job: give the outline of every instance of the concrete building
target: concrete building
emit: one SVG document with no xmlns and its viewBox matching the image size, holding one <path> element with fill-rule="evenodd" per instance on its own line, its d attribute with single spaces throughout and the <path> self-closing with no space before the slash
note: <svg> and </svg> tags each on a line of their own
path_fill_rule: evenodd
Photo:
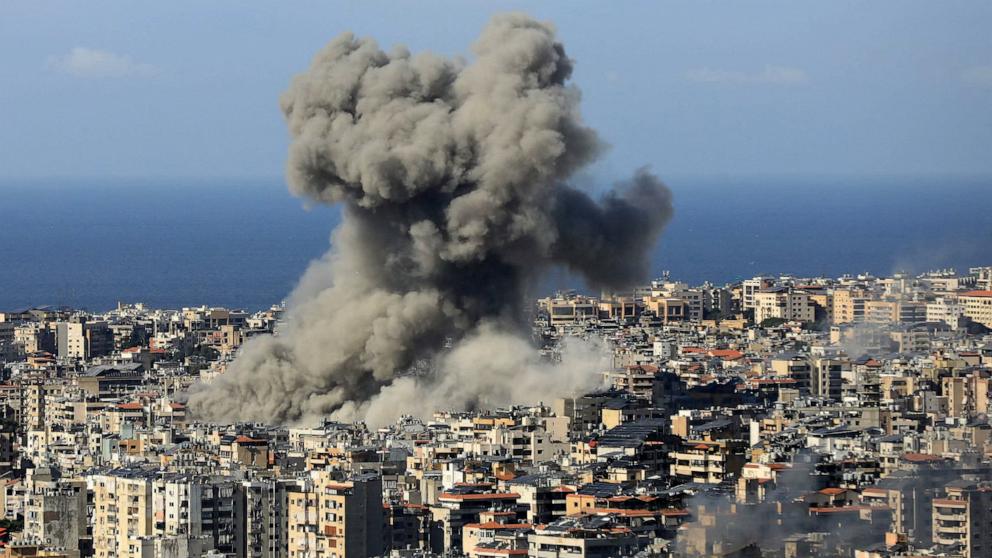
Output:
<svg viewBox="0 0 992 558">
<path fill-rule="evenodd" d="M 430 537 L 432 552 L 443 552 L 444 548 L 463 549 L 463 527 L 469 524 L 479 523 L 481 514 L 492 511 L 501 512 L 515 512 L 520 495 L 516 493 L 500 492 L 493 491 L 490 487 L 467 484 L 444 492 L 438 497 L 437 505 L 430 507 L 433 525 Z"/>
<path fill-rule="evenodd" d="M 850 361 L 827 358 L 816 358 L 811 362 L 809 388 L 812 395 L 837 401 L 841 398 L 842 392 L 843 376 L 846 371 L 850 370 Z"/>
<path fill-rule="evenodd" d="M 278 558 L 286 546 L 286 534 L 284 525 L 287 521 L 282 504 L 286 498 L 286 486 L 296 484 L 291 480 L 279 481 L 272 479 L 244 481 L 237 488 L 237 498 L 235 502 L 236 536 L 236 555 L 248 558 Z"/>
<path fill-rule="evenodd" d="M 975 290 L 963 293 L 959 296 L 959 300 L 963 309 L 963 315 L 975 322 L 983 325 L 992 329 L 992 290 Z"/>
<path fill-rule="evenodd" d="M 962 481 L 947 485 L 944 489 L 945 498 L 933 498 L 932 526 L 934 543 L 959 548 L 962 558 L 986 558 L 992 556 L 992 487 L 984 485 L 980 486 Z"/>
<path fill-rule="evenodd" d="M 381 555 L 384 545 L 384 521 L 381 478 L 371 474 L 356 476 L 346 481 L 335 480 L 328 473 L 314 471 L 304 484 L 295 489 L 291 488 L 286 492 L 287 504 L 287 549 L 289 557 L 320 556 L 327 558 L 366 558 Z"/>
<path fill-rule="evenodd" d="M 576 296 L 576 297 L 558 297 L 541 300 L 540 304 L 548 314 L 552 326 L 567 324 L 598 318 L 599 314 L 599 301 L 593 298 Z"/>
<path fill-rule="evenodd" d="M 638 550 L 637 537 L 628 529 L 614 527 L 608 519 L 595 516 L 583 518 L 569 518 L 549 525 L 536 527 L 533 534 L 528 535 L 529 558 L 559 558 L 566 556 L 577 558 L 612 557 L 633 556 Z"/>
<path fill-rule="evenodd" d="M 837 289 L 832 292 L 833 318 L 833 324 L 861 323 L 865 318 L 865 304 L 869 299 L 869 295 L 865 291 L 857 289 Z"/>
<path fill-rule="evenodd" d="M 956 296 L 945 296 L 936 298 L 936 299 L 926 304 L 926 322 L 937 322 L 946 324 L 952 328 L 957 329 L 960 319 L 964 314 L 964 308 L 958 300 Z"/>
<path fill-rule="evenodd" d="M 88 486 L 93 495 L 93 523 L 92 530 L 94 553 L 95 558 L 143 558 L 141 538 L 155 535 L 155 523 L 153 501 L 154 473 L 139 469 L 119 469 L 103 474 L 94 475 L 87 478 Z"/>
<path fill-rule="evenodd" d="M 92 551 L 92 542 L 88 534 L 87 503 L 87 492 L 86 481 L 77 479 L 52 481 L 50 477 L 43 480 L 32 479 L 25 495 L 24 508 L 24 530 L 22 536 L 25 540 L 36 541 L 50 548 L 61 548 L 68 558 L 78 558 Z"/>
<path fill-rule="evenodd" d="M 196 476 L 174 475 L 156 479 L 154 489 L 155 533 L 169 537 L 184 537 L 200 540 L 209 548 L 225 553 L 234 553 L 236 549 L 235 490 L 235 481 Z"/>
<path fill-rule="evenodd" d="M 744 310 L 753 310 L 756 306 L 755 295 L 761 291 L 770 288 L 773 284 L 773 278 L 759 276 L 742 282 L 741 299 L 741 308 Z"/>
<path fill-rule="evenodd" d="M 688 440 L 683 441 L 679 448 L 671 457 L 670 474 L 684 482 L 693 482 L 703 484 L 719 484 L 730 477 L 739 475 L 745 462 L 744 453 L 745 445 L 742 440 L 726 440 L 716 441 Z"/>
<path fill-rule="evenodd" d="M 60 358 L 86 359 L 109 354 L 114 349 L 113 334 L 106 322 L 87 322 L 76 321 L 72 322 L 59 322 L 56 327 L 56 341 L 57 351 Z"/>
<path fill-rule="evenodd" d="M 816 307 L 811 300 L 809 294 L 800 290 L 795 290 L 784 287 L 778 287 L 760 291 L 754 294 L 754 321 L 759 324 L 769 319 L 780 319 L 788 321 L 811 322 L 815 321 L 815 311 Z"/>
</svg>

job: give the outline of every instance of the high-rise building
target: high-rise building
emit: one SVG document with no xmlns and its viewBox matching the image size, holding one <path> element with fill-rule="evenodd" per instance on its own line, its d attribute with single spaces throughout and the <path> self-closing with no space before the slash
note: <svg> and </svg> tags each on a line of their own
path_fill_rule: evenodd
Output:
<svg viewBox="0 0 992 558">
<path fill-rule="evenodd" d="M 287 492 L 287 549 L 290 557 L 309 556 L 322 556 L 326 558 L 367 558 L 382 554 L 384 539 L 384 521 L 381 478 L 372 474 L 358 475 L 346 481 L 335 480 L 325 471 L 314 471 L 305 483 Z"/>
<path fill-rule="evenodd" d="M 963 558 L 985 558 L 992 557 L 992 486 L 970 484 L 965 481 L 956 481 L 945 486 L 945 498 L 933 498 L 932 527 L 934 544 L 960 548 Z"/>
<path fill-rule="evenodd" d="M 762 290 L 769 288 L 773 283 L 773 279 L 759 276 L 742 282 L 741 299 L 741 308 L 745 310 L 754 309 L 756 305 L 755 295 Z"/>
<path fill-rule="evenodd" d="M 815 320 L 815 307 L 808 294 L 800 290 L 796 290 L 785 287 L 778 287 L 760 291 L 754 294 L 754 321 L 759 324 L 768 319 L 780 319 L 788 321 L 811 322 Z"/>
<path fill-rule="evenodd" d="M 209 548 L 225 553 L 234 553 L 236 548 L 235 483 L 231 480 L 200 476 L 176 475 L 157 479 L 155 483 L 155 533 L 162 535 L 205 540 Z"/>
<path fill-rule="evenodd" d="M 113 333 L 106 322 L 69 321 L 56 324 L 56 344 L 59 358 L 65 358 L 86 359 L 111 353 L 114 348 L 114 342 Z"/>
<path fill-rule="evenodd" d="M 88 485 L 93 494 L 93 545 L 95 558 L 143 558 L 141 538 L 153 535 L 155 531 L 153 504 L 154 473 L 139 469 L 120 469 L 104 474 L 95 475 L 88 477 Z"/>
<path fill-rule="evenodd" d="M 48 548 L 60 548 L 68 558 L 78 558 L 90 550 L 92 541 L 88 538 L 87 505 L 87 492 L 86 481 L 77 479 L 53 480 L 49 477 L 31 480 L 28 485 L 24 501 L 24 529 L 22 535 L 22 539 L 42 544 Z"/>
<path fill-rule="evenodd" d="M 842 377 L 845 370 L 850 370 L 850 363 L 842 360 L 826 358 L 818 358 L 813 360 L 810 372 L 810 393 L 815 396 L 835 400 L 840 400 L 842 393 Z"/>
</svg>

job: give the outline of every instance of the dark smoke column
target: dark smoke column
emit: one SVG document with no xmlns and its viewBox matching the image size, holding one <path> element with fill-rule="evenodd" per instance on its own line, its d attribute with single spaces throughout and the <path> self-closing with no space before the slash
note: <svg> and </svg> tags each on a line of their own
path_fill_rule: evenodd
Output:
<svg viewBox="0 0 992 558">
<path fill-rule="evenodd" d="M 600 145 L 595 132 L 583 124 L 578 111 L 579 91 L 566 84 L 573 66 L 550 26 L 518 14 L 495 16 L 474 45 L 472 63 L 396 49 L 387 54 L 373 41 L 343 34 L 317 55 L 308 71 L 296 77 L 280 101 L 292 136 L 287 173 L 292 192 L 318 202 L 344 205 L 344 221 L 333 234 L 331 251 L 307 271 L 292 297 L 281 334 L 251 341 L 220 379 L 195 389 L 188 400 L 194 412 L 203 419 L 290 422 L 336 413 L 341 418 L 362 418 L 384 389 L 393 401 L 426 395 L 456 372 L 440 351 L 445 340 L 454 340 L 453 354 L 484 351 L 489 346 L 505 348 L 521 330 L 527 286 L 548 266 L 562 265 L 585 276 L 593 286 L 619 288 L 646 278 L 648 254 L 671 214 L 670 191 L 644 170 L 597 202 L 564 182 L 597 155 Z M 470 374 L 457 383 L 461 399 L 448 405 L 471 404 L 488 386 L 473 387 Z M 416 362 L 435 362 L 433 375 L 415 381 L 400 376 Z"/>
</svg>

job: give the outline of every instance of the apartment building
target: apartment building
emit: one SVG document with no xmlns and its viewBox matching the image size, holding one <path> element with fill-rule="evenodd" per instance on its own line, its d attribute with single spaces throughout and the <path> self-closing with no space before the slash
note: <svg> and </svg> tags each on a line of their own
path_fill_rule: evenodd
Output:
<svg viewBox="0 0 992 558">
<path fill-rule="evenodd" d="M 958 300 L 956 296 L 943 296 L 931 301 L 926 304 L 926 322 L 944 323 L 948 325 L 952 328 L 956 329 L 960 318 L 964 315 L 964 308 Z"/>
<path fill-rule="evenodd" d="M 947 402 L 947 415 L 953 417 L 966 418 L 988 413 L 989 409 L 989 397 L 990 379 L 977 374 L 971 374 L 966 376 L 945 377 L 941 379 L 941 391 Z"/>
<path fill-rule="evenodd" d="M 815 396 L 835 400 L 840 400 L 842 393 L 843 376 L 845 372 L 850 370 L 850 362 L 843 360 L 827 358 L 816 358 L 811 361 L 809 384 L 810 393 Z"/>
<path fill-rule="evenodd" d="M 769 368 L 774 375 L 780 378 L 787 378 L 794 380 L 793 387 L 805 394 L 811 392 L 814 366 L 806 356 L 793 353 L 782 353 L 771 358 L 769 364 Z M 825 385 L 828 393 L 830 392 L 829 364 L 828 363 L 827 378 L 816 378 L 821 382 L 817 389 Z"/>
<path fill-rule="evenodd" d="M 983 267 L 974 267 L 969 269 L 969 275 L 975 277 L 975 287 L 982 290 L 992 290 L 992 266 L 985 266 Z"/>
<path fill-rule="evenodd" d="M 599 302 L 595 299 L 587 297 L 556 297 L 540 301 L 540 305 L 547 311 L 552 326 L 568 324 L 597 318 L 599 314 Z"/>
<path fill-rule="evenodd" d="M 650 311 L 664 323 L 683 321 L 689 319 L 690 313 L 689 305 L 682 298 L 668 297 L 659 297 L 645 296 L 643 300 L 645 310 Z"/>
<path fill-rule="evenodd" d="M 282 504 L 286 499 L 287 487 L 296 485 L 295 481 L 289 480 L 261 479 L 242 482 L 237 488 L 237 496 L 234 516 L 237 522 L 236 555 L 246 558 L 275 558 L 283 556 L 286 540 L 286 533 L 284 525 L 287 521 Z"/>
<path fill-rule="evenodd" d="M 742 440 L 729 440 L 709 441 L 684 439 L 677 450 L 671 457 L 670 474 L 683 482 L 694 482 L 702 484 L 719 484 L 731 476 L 736 476 L 740 473 L 745 461 L 744 453 L 745 445 Z"/>
<path fill-rule="evenodd" d="M 857 289 L 837 289 L 832 292 L 833 323 L 836 324 L 858 323 L 864 321 L 865 315 L 865 305 L 870 297 L 865 291 Z"/>
<path fill-rule="evenodd" d="M 85 359 L 110 354 L 114 350 L 113 335 L 106 322 L 83 322 L 59 322 L 56 326 L 56 345 L 59 358 Z"/>
<path fill-rule="evenodd" d="M 963 293 L 959 296 L 959 300 L 963 309 L 963 315 L 975 322 L 983 325 L 992 329 L 992 290 L 975 290 Z"/>
<path fill-rule="evenodd" d="M 703 289 L 690 288 L 687 284 L 673 281 L 653 281 L 651 287 L 650 298 L 658 300 L 671 299 L 682 300 L 685 304 L 685 318 L 692 321 L 699 321 L 703 319 L 706 302 L 706 297 Z"/>
<path fill-rule="evenodd" d="M 782 319 L 788 321 L 811 322 L 815 321 L 815 305 L 808 294 L 800 290 L 795 290 L 785 287 L 777 287 L 756 292 L 754 296 L 754 321 L 759 324 L 769 319 Z"/>
<path fill-rule="evenodd" d="M 536 527 L 534 533 L 528 535 L 529 558 L 559 558 L 563 556 L 574 558 L 617 557 L 634 555 L 639 549 L 636 535 L 629 529 L 613 525 L 608 518 L 589 516 L 591 517 L 569 518 L 547 525 Z"/>
<path fill-rule="evenodd" d="M 155 473 L 139 469 L 118 469 L 107 473 L 94 475 L 87 478 L 88 488 L 93 494 L 93 545 L 95 558 L 143 558 L 141 538 L 155 534 L 155 524 L 153 512 L 153 494 Z"/>
<path fill-rule="evenodd" d="M 992 556 L 992 486 L 971 484 L 965 481 L 957 481 L 944 486 L 944 498 L 934 498 L 932 502 L 932 526 L 934 543 L 959 548 L 962 558 L 987 558 Z"/>
<path fill-rule="evenodd" d="M 756 304 L 755 296 L 758 292 L 770 288 L 774 283 L 772 278 L 759 276 L 742 282 L 741 295 L 741 308 L 744 310 L 750 310 L 755 308 Z"/>
<path fill-rule="evenodd" d="M 37 470 L 30 482 L 24 500 L 24 530 L 22 536 L 25 540 L 39 541 L 52 548 L 61 548 L 68 558 L 78 558 L 92 549 L 92 542 L 88 537 L 87 508 L 87 492 L 86 481 L 78 479 L 52 480 L 50 475 L 45 476 Z"/>
<path fill-rule="evenodd" d="M 384 547 L 384 522 L 381 478 L 372 474 L 358 475 L 346 481 L 335 480 L 327 471 L 313 471 L 305 483 L 287 491 L 286 524 L 288 558 L 304 558 L 312 556 L 321 556 L 325 558 L 366 558 L 380 555 Z"/>
<path fill-rule="evenodd" d="M 235 501 L 235 484 L 232 480 L 188 475 L 171 475 L 156 480 L 154 488 L 155 533 L 169 537 L 188 537 L 192 539 L 204 539 L 210 548 L 225 553 L 234 553 L 236 548 Z"/>
<path fill-rule="evenodd" d="M 924 302 L 884 299 L 880 300 L 867 300 L 864 304 L 864 321 L 873 324 L 907 324 L 924 322 L 927 318 L 927 307 Z"/>
<path fill-rule="evenodd" d="M 56 352 L 56 348 L 54 332 L 42 324 L 35 322 L 29 322 L 15 326 L 13 330 L 13 341 L 15 345 L 19 346 L 22 352 L 26 354 L 34 353 L 40 351 Z"/>
<path fill-rule="evenodd" d="M 491 511 L 506 512 L 515 512 L 520 495 L 516 493 L 500 492 L 492 491 L 491 487 L 466 484 L 444 492 L 438 496 L 436 505 L 430 508 L 432 520 L 436 526 L 432 531 L 431 540 L 432 551 L 441 552 L 446 548 L 463 548 L 463 526 L 480 522 L 480 514 Z"/>
</svg>

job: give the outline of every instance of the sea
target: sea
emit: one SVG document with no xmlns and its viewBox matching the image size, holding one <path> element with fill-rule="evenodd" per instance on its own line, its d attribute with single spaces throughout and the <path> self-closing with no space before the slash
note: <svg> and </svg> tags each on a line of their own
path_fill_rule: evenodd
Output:
<svg viewBox="0 0 992 558">
<path fill-rule="evenodd" d="M 116 179 L 62 179 L 0 180 L 0 311 L 47 305 L 103 311 L 123 302 L 170 308 L 203 304 L 257 310 L 283 301 L 310 262 L 328 250 L 330 233 L 340 218 L 338 207 L 310 206 L 291 195 L 280 179 Z M 675 213 L 651 259 L 651 274 L 698 284 L 706 281 L 721 284 L 760 275 L 818 275 L 916 273 L 937 269 L 992 265 L 992 177 L 725 177 L 677 177 L 666 180 L 673 192 Z M 552 272 L 540 287 L 544 290 L 583 287 L 579 278 Z"/>
</svg>

